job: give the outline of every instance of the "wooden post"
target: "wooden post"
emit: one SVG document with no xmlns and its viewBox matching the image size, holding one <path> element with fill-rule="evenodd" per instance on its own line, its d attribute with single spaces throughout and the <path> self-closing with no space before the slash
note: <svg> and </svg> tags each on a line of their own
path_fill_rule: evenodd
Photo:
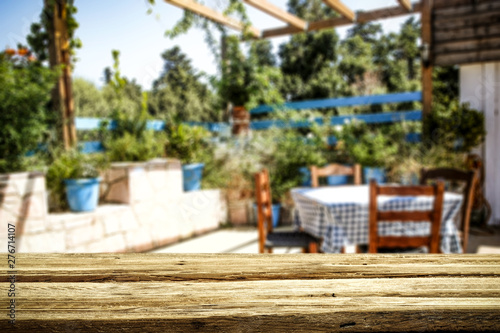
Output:
<svg viewBox="0 0 500 333">
<path fill-rule="evenodd" d="M 72 89 L 70 52 L 68 31 L 67 30 L 67 19 L 66 0 L 59 0 L 53 1 L 49 0 L 45 0 L 45 4 L 46 12 L 52 13 L 49 18 L 51 22 L 49 30 L 49 54 L 50 66 L 53 68 L 62 67 L 62 73 L 53 92 L 53 96 L 54 110 L 60 113 L 60 133 L 65 149 L 68 149 L 76 145 L 77 141 L 76 134 L 74 108 L 74 103 Z"/>
<path fill-rule="evenodd" d="M 422 0 L 422 7 L 421 21 L 422 27 L 422 70 L 423 114 L 424 122 L 426 117 L 430 114 L 432 107 L 432 73 L 433 69 L 432 62 L 432 14 L 433 0 Z"/>
</svg>

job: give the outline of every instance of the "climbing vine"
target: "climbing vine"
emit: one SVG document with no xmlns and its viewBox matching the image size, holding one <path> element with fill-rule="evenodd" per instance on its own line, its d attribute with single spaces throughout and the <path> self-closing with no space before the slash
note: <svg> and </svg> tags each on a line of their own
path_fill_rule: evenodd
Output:
<svg viewBox="0 0 500 333">
<path fill-rule="evenodd" d="M 42 11 L 39 22 L 31 24 L 31 32 L 27 37 L 28 44 L 30 45 L 32 51 L 36 56 L 39 61 L 45 61 L 49 59 L 49 43 L 50 31 L 54 29 L 52 20 L 54 13 L 54 6 L 58 3 L 63 3 L 66 7 L 66 19 L 71 59 L 73 64 L 77 61 L 76 55 L 76 50 L 82 47 L 82 41 L 74 35 L 79 25 L 74 15 L 77 13 L 77 7 L 74 6 L 74 0 L 48 0 L 47 4 Z"/>
<path fill-rule="evenodd" d="M 191 28 L 199 28 L 205 32 L 205 41 L 216 59 L 217 63 L 220 63 L 220 51 L 219 42 L 215 36 L 213 29 L 219 32 L 224 37 L 228 35 L 227 31 L 227 27 L 196 14 L 188 10 L 184 10 L 183 17 L 175 24 L 173 28 L 165 32 L 165 36 L 171 39 L 173 39 L 188 32 Z M 246 12 L 246 10 L 243 4 L 240 0 L 229 0 L 222 13 L 226 16 L 234 15 L 243 25 L 242 36 L 242 40 L 249 40 L 252 36 L 250 30 L 251 23 Z M 151 6 L 154 5 L 156 0 L 148 0 L 148 2 Z M 150 15 L 152 12 L 152 7 L 147 11 Z"/>
</svg>

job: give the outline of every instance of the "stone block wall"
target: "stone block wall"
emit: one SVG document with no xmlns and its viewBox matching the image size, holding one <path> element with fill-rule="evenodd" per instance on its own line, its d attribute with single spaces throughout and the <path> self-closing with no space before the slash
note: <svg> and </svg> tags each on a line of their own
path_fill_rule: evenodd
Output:
<svg viewBox="0 0 500 333">
<path fill-rule="evenodd" d="M 26 173 L 0 174 L 0 251 L 7 252 L 7 236 L 8 224 L 15 225 L 17 235 L 25 233 L 36 233 L 45 230 L 47 221 L 48 212 L 45 181 L 44 175 L 40 173 Z"/>
<path fill-rule="evenodd" d="M 21 177 L 12 184 L 4 186 L 1 193 L 8 193 L 0 208 L 0 221 L 4 221 L 6 217 L 16 223 L 17 252 L 142 252 L 218 228 L 220 224 L 227 221 L 227 205 L 220 190 L 203 190 L 183 193 L 181 164 L 176 160 L 162 160 L 141 164 L 126 164 L 115 165 L 103 175 L 104 183 L 101 189 L 104 201 L 96 211 L 87 213 L 74 213 L 48 214 L 45 193 L 45 184 L 43 175 Z M 0 252 L 7 251 L 7 224 L 1 226 Z M 20 191 L 20 189 L 30 189 L 31 191 Z"/>
</svg>

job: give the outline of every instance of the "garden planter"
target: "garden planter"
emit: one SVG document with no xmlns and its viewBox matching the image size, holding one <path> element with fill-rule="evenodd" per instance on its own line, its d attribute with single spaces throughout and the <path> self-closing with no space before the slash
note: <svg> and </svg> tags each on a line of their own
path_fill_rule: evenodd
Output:
<svg viewBox="0 0 500 333">
<path fill-rule="evenodd" d="M 67 200 L 71 210 L 75 212 L 87 212 L 94 211 L 97 207 L 99 199 L 99 188 L 100 178 L 94 178 L 90 179 L 68 179 L 64 180 L 66 187 L 66 192 Z"/>
<path fill-rule="evenodd" d="M 386 177 L 385 170 L 384 168 L 374 167 L 363 167 L 363 173 L 365 185 L 369 183 L 370 179 L 375 179 L 378 184 L 382 184 L 386 182 Z"/>
<path fill-rule="evenodd" d="M 183 187 L 185 192 L 199 190 L 201 189 L 201 181 L 203 172 L 204 164 L 202 163 L 198 163 L 196 164 L 190 164 L 182 165 L 183 179 Z"/>
<path fill-rule="evenodd" d="M 281 204 L 272 204 L 272 214 L 273 228 L 275 228 L 278 226 L 280 217 Z M 256 217 L 256 219 L 258 219 L 258 215 L 257 208 L 256 204 L 253 205 L 254 211 L 254 213 Z"/>
<path fill-rule="evenodd" d="M 237 106 L 233 107 L 233 114 L 232 112 L 233 120 L 233 126 L 232 133 L 235 135 L 246 134 L 249 132 L 250 114 L 243 106 Z"/>
</svg>

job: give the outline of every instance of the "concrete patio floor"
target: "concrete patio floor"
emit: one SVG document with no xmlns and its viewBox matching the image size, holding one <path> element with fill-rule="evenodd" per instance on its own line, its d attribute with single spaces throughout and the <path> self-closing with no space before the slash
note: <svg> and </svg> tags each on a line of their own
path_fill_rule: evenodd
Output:
<svg viewBox="0 0 500 333">
<path fill-rule="evenodd" d="M 150 251 L 152 253 L 250 253 L 258 253 L 258 234 L 256 228 L 233 228 L 221 229 L 168 246 Z M 469 245 L 466 253 L 495 253 L 500 254 L 500 227 L 490 228 L 495 234 L 489 234 L 477 232 L 472 232 L 469 237 Z M 276 248 L 273 253 L 301 253 L 301 248 Z M 350 249 L 346 249 L 350 252 Z"/>
</svg>

